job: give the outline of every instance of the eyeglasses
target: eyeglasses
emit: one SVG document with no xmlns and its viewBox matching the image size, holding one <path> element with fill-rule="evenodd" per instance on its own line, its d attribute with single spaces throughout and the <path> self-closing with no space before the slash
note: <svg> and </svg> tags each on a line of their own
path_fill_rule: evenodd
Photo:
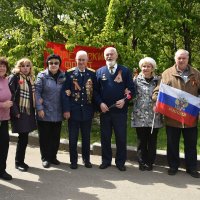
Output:
<svg viewBox="0 0 200 200">
<path fill-rule="evenodd" d="M 51 65 L 59 65 L 59 62 L 48 62 L 50 66 Z"/>
</svg>

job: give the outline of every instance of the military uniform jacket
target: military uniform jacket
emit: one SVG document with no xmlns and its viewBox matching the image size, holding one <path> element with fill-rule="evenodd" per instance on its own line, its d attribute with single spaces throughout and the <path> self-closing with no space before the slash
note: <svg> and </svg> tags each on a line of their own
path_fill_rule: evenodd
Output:
<svg viewBox="0 0 200 200">
<path fill-rule="evenodd" d="M 108 107 L 114 104 L 119 100 L 125 98 L 125 90 L 128 89 L 131 93 L 131 97 L 135 96 L 135 89 L 131 74 L 129 69 L 128 68 L 121 65 L 117 65 L 117 68 L 114 74 L 112 76 L 109 71 L 107 66 L 104 66 L 97 70 L 96 74 L 99 93 L 99 95 L 97 101 L 99 107 L 101 103 L 105 103 Z M 128 106 L 127 102 L 124 107 L 121 109 L 114 107 L 109 111 L 111 112 L 127 112 Z"/>
<path fill-rule="evenodd" d="M 85 72 L 80 72 L 77 67 L 73 67 L 75 68 L 69 69 L 66 73 L 66 80 L 63 86 L 61 94 L 63 112 L 70 112 L 70 118 L 74 120 L 81 121 L 89 120 L 93 118 L 95 107 L 95 97 L 97 93 L 96 87 L 97 87 L 96 79 L 96 75 L 94 70 L 86 67 Z"/>
</svg>

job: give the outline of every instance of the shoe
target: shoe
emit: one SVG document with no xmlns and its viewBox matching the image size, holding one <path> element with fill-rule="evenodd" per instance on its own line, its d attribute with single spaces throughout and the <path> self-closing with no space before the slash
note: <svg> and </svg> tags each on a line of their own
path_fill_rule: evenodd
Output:
<svg viewBox="0 0 200 200">
<path fill-rule="evenodd" d="M 49 168 L 50 166 L 50 162 L 49 162 L 45 160 L 43 161 L 42 162 L 42 166 L 45 168 Z"/>
<path fill-rule="evenodd" d="M 185 171 L 193 177 L 196 178 L 200 178 L 199 173 L 198 171 L 194 170 L 187 170 Z"/>
<path fill-rule="evenodd" d="M 144 171 L 146 170 L 146 168 L 145 164 L 139 164 L 139 170 Z"/>
<path fill-rule="evenodd" d="M 92 168 L 92 164 L 89 162 L 85 162 L 85 167 L 88 168 Z"/>
<path fill-rule="evenodd" d="M 0 178 L 4 180 L 12 180 L 12 176 L 5 171 L 4 173 L 0 174 Z"/>
<path fill-rule="evenodd" d="M 23 163 L 24 167 L 28 169 L 30 167 L 25 163 Z"/>
<path fill-rule="evenodd" d="M 110 164 L 102 163 L 99 167 L 99 169 L 105 169 L 109 167 L 110 166 L 112 165 Z"/>
<path fill-rule="evenodd" d="M 149 165 L 147 164 L 146 163 L 145 168 L 147 171 L 152 171 L 153 169 L 153 165 Z"/>
<path fill-rule="evenodd" d="M 60 161 L 56 159 L 54 159 L 50 162 L 55 165 L 60 165 Z"/>
<path fill-rule="evenodd" d="M 115 166 L 121 171 L 126 171 L 126 167 L 124 166 L 117 166 L 119 165 Z"/>
<path fill-rule="evenodd" d="M 71 169 L 77 169 L 78 167 L 77 163 L 71 163 L 70 166 Z"/>
<path fill-rule="evenodd" d="M 26 172 L 28 170 L 29 166 L 27 164 L 23 163 L 17 163 L 19 164 L 15 164 L 15 168 L 22 172 Z"/>
<path fill-rule="evenodd" d="M 179 171 L 177 169 L 173 168 L 169 168 L 168 171 L 168 175 L 174 175 Z"/>
</svg>

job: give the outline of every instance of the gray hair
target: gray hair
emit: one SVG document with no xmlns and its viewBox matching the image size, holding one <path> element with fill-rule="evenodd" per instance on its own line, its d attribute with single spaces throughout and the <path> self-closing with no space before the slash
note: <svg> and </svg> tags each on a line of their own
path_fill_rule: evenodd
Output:
<svg viewBox="0 0 200 200">
<path fill-rule="evenodd" d="M 189 52 L 187 50 L 183 49 L 180 49 L 176 51 L 174 59 L 176 60 L 176 59 L 180 54 L 184 54 L 188 56 L 186 57 L 189 57 Z"/>
<path fill-rule="evenodd" d="M 110 50 L 113 51 L 117 56 L 118 54 L 116 48 L 112 47 L 107 47 L 104 51 L 104 57 L 106 53 L 109 49 Z"/>
<path fill-rule="evenodd" d="M 74 59 L 76 59 L 81 55 L 85 55 L 88 59 L 88 55 L 86 51 L 82 50 L 78 51 L 76 54 L 76 58 Z"/>
<path fill-rule="evenodd" d="M 152 65 L 154 71 L 157 67 L 156 61 L 152 58 L 150 57 L 146 57 L 144 58 L 139 61 L 139 64 L 140 70 L 144 64 L 147 63 Z"/>
</svg>

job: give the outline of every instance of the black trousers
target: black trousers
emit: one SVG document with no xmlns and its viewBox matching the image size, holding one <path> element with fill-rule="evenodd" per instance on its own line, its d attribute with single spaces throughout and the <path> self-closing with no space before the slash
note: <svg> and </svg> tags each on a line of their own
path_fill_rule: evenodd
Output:
<svg viewBox="0 0 200 200">
<path fill-rule="evenodd" d="M 16 164 L 20 164 L 24 163 L 25 157 L 26 148 L 28 143 L 28 135 L 29 133 L 27 132 L 23 132 L 25 133 L 18 133 L 18 139 L 16 151 L 15 162 Z"/>
<path fill-rule="evenodd" d="M 167 155 L 168 163 L 169 167 L 173 168 L 178 169 L 179 165 L 180 165 L 179 152 L 179 145 L 181 133 L 182 133 L 184 141 L 185 162 L 185 163 L 187 171 L 188 170 L 197 170 L 197 145 L 198 131 L 197 127 L 189 128 L 178 128 L 174 127 L 166 126 L 167 140 Z"/>
<path fill-rule="evenodd" d="M 8 122 L 7 120 L 5 121 L 1 121 L 0 124 L 0 174 L 4 173 L 6 168 L 6 162 L 8 154 L 9 144 L 9 139 L 8 126 Z"/>
<path fill-rule="evenodd" d="M 73 163 L 77 163 L 78 160 L 77 145 L 79 133 L 79 129 L 81 133 L 82 145 L 82 158 L 84 162 L 89 162 L 90 160 L 90 136 L 91 130 L 92 120 L 82 121 L 78 121 L 71 119 L 68 120 L 69 139 L 69 144 L 70 158 L 70 162 Z"/>
<path fill-rule="evenodd" d="M 58 150 L 59 148 L 60 141 L 60 137 L 62 121 L 57 122 L 39 121 L 38 119 L 38 126 L 39 140 L 41 156 L 41 159 L 47 161 L 51 162 L 52 160 L 56 159 Z"/>
<path fill-rule="evenodd" d="M 114 130 L 115 137 L 116 143 L 116 153 L 115 164 L 118 166 L 122 166 L 125 164 L 127 156 L 127 113 L 113 113 L 110 112 L 106 113 L 102 113 L 100 117 L 100 123 L 101 137 L 102 157 L 102 162 L 106 164 L 111 164 L 112 158 L 111 137 L 112 139 L 112 130 Z"/>
<path fill-rule="evenodd" d="M 138 127 L 137 129 L 136 127 L 137 139 L 137 152 L 138 160 L 139 164 L 146 164 L 150 165 L 154 164 L 156 156 L 157 142 L 157 135 L 159 130 L 158 128 L 154 128 L 152 134 L 151 133 L 151 127 Z"/>
</svg>

